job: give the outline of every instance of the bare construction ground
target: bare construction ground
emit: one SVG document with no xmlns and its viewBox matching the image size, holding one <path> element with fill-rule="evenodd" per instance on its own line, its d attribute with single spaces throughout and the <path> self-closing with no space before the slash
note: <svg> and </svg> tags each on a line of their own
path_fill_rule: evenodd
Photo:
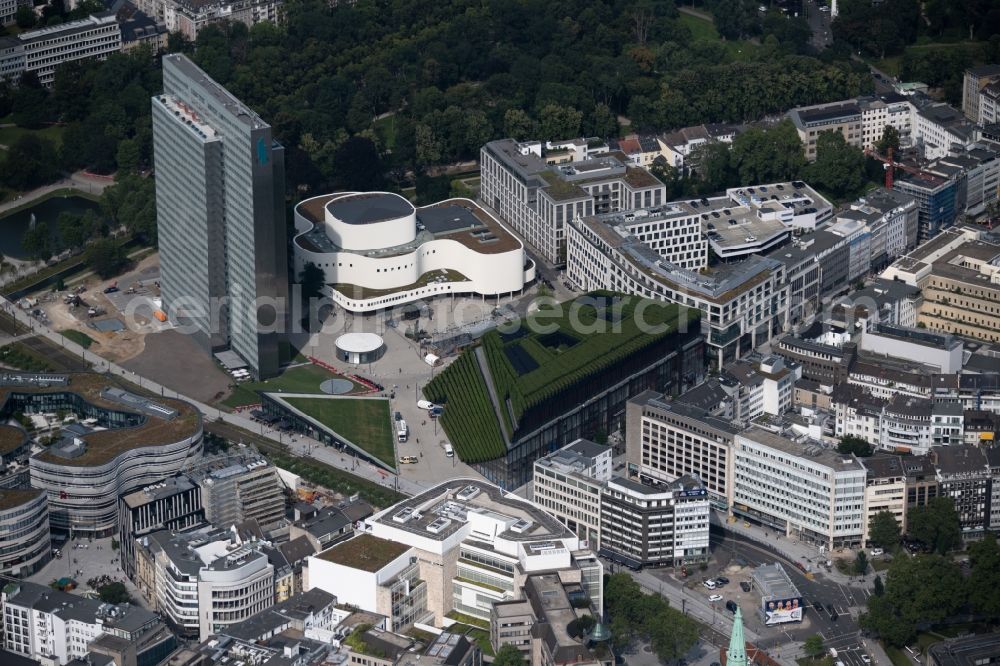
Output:
<svg viewBox="0 0 1000 666">
<path fill-rule="evenodd" d="M 172 330 L 144 336 L 145 345 L 141 354 L 121 363 L 123 367 L 202 402 L 211 403 L 223 398 L 229 393 L 231 379 L 215 362 L 212 356 L 198 345 L 192 337 Z"/>
</svg>

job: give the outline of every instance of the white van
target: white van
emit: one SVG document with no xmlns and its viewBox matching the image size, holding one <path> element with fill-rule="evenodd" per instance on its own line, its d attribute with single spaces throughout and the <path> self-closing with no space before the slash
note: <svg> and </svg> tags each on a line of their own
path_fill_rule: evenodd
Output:
<svg viewBox="0 0 1000 666">
<path fill-rule="evenodd" d="M 445 455 L 448 457 L 454 457 L 454 452 L 453 448 L 451 444 L 446 444 L 444 445 Z"/>
<path fill-rule="evenodd" d="M 835 648 L 831 647 L 830 649 L 829 647 L 829 656 L 835 659 L 838 655 L 837 651 Z"/>
<path fill-rule="evenodd" d="M 417 400 L 417 408 L 424 410 L 430 410 L 435 407 L 435 403 L 425 400 Z"/>
</svg>

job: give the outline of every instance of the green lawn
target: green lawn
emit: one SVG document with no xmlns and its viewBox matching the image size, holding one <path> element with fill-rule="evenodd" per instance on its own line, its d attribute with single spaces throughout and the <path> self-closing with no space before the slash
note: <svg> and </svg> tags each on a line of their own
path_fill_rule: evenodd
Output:
<svg viewBox="0 0 1000 666">
<path fill-rule="evenodd" d="M 70 329 L 62 332 L 62 335 L 66 338 L 78 344 L 85 349 L 90 347 L 95 342 L 92 338 L 86 334 L 80 331 Z"/>
<path fill-rule="evenodd" d="M 382 141 L 385 149 L 390 151 L 394 148 L 396 139 L 396 124 L 398 119 L 393 115 L 374 121 L 374 127 L 375 131 Z"/>
<path fill-rule="evenodd" d="M 385 399 L 363 398 L 356 399 L 320 398 L 286 398 L 287 403 L 315 419 L 335 432 L 389 465 L 395 468 L 395 454 L 389 401 Z"/>
<path fill-rule="evenodd" d="M 720 36 L 712 22 L 686 13 L 681 13 L 679 19 L 681 24 L 688 27 L 692 34 L 694 40 L 718 40 Z"/>
<path fill-rule="evenodd" d="M 891 662 L 894 666 L 913 666 L 913 662 L 904 651 L 889 645 L 885 645 L 884 648 L 886 653 L 889 657 Z"/>
<path fill-rule="evenodd" d="M 679 21 L 691 31 L 694 41 L 704 40 L 709 41 L 722 39 L 711 21 L 692 15 L 681 13 Z M 734 41 L 722 40 L 731 61 L 747 61 L 755 59 L 762 46 L 748 41 Z"/>
<path fill-rule="evenodd" d="M 51 140 L 57 148 L 61 145 L 63 133 L 65 129 L 64 126 L 57 126 L 53 125 L 45 128 L 36 130 L 17 127 L 0 127 L 0 144 L 8 146 L 12 144 L 21 136 L 27 134 L 31 134 Z"/>
<path fill-rule="evenodd" d="M 321 394 L 320 385 L 325 380 L 338 377 L 332 373 L 312 363 L 291 368 L 278 377 L 260 382 L 248 382 L 238 385 L 231 395 L 223 401 L 223 405 L 231 408 L 260 403 L 260 398 L 256 391 L 296 393 Z M 360 390 L 364 387 L 355 384 L 355 390 Z"/>
</svg>

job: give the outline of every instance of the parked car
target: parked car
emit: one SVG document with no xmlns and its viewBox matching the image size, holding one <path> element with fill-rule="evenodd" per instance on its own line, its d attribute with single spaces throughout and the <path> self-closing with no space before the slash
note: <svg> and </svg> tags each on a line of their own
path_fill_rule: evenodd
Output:
<svg viewBox="0 0 1000 666">
<path fill-rule="evenodd" d="M 736 603 L 734 601 L 730 600 L 726 602 L 726 609 L 730 612 L 735 614 L 736 611 L 738 607 Z"/>
<path fill-rule="evenodd" d="M 873 548 L 870 553 L 871 557 L 878 557 L 884 555 L 884 550 L 881 548 Z"/>
<path fill-rule="evenodd" d="M 710 590 L 714 590 L 717 586 L 714 580 L 707 580 L 703 582 L 703 586 L 708 589 Z"/>
<path fill-rule="evenodd" d="M 723 576 L 718 576 L 715 580 L 718 585 L 725 585 L 729 583 L 730 582 L 728 578 Z"/>
<path fill-rule="evenodd" d="M 747 581 L 741 581 L 740 584 L 741 589 L 745 592 L 749 593 L 751 590 L 751 584 Z"/>
<path fill-rule="evenodd" d="M 722 595 L 718 594 L 713 594 L 708 597 L 709 601 L 714 603 L 715 602 L 721 601 L 723 599 Z"/>
<path fill-rule="evenodd" d="M 104 289 L 103 293 L 107 294 L 114 293 L 119 291 L 119 288 L 115 286 L 111 286 Z"/>
<path fill-rule="evenodd" d="M 822 602 L 818 601 L 813 601 L 812 604 L 814 609 L 818 612 L 823 612 L 824 608 Z"/>
<path fill-rule="evenodd" d="M 398 459 L 401 464 L 414 464 L 418 462 L 418 458 L 415 456 L 409 455 L 411 456 L 403 456 Z"/>
<path fill-rule="evenodd" d="M 398 422 L 399 421 L 403 420 L 401 413 L 397 410 L 394 414 L 394 420 Z"/>
</svg>

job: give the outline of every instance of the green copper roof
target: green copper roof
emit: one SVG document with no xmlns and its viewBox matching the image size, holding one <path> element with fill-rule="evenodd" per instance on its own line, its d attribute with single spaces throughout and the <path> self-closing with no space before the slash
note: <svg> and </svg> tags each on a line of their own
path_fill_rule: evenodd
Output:
<svg viewBox="0 0 1000 666">
<path fill-rule="evenodd" d="M 734 618 L 734 622 L 729 647 L 727 653 L 727 662 L 726 666 L 748 666 L 741 610 L 737 607 Z"/>
</svg>

